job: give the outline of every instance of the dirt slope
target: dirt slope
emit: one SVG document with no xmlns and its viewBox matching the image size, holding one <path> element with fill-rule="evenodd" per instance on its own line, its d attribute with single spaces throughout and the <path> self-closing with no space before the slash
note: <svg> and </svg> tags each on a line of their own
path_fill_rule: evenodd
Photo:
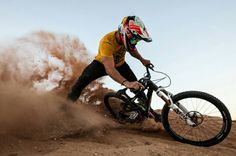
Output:
<svg viewBox="0 0 236 156">
<path fill-rule="evenodd" d="M 232 131 L 225 141 L 217 145 L 210 147 L 198 147 L 186 144 L 180 143 L 172 139 L 165 131 L 160 124 L 154 123 L 154 121 L 150 119 L 141 124 L 131 125 L 127 124 L 125 125 L 116 123 L 105 114 L 101 114 L 101 106 L 94 106 L 89 106 L 89 108 L 94 110 L 87 115 L 89 121 L 95 125 L 85 127 L 81 127 L 77 130 L 72 129 L 71 133 L 67 132 L 62 135 L 47 136 L 48 138 L 29 137 L 25 138 L 21 136 L 12 136 L 2 135 L 0 143 L 0 155 L 38 155 L 53 156 L 62 155 L 75 156 L 79 155 L 83 156 L 98 155 L 108 155 L 106 156 L 115 155 L 117 156 L 122 155 L 126 155 L 130 156 L 135 155 L 141 156 L 148 155 L 188 155 L 210 155 L 214 156 L 219 155 L 233 155 L 236 151 L 236 147 L 235 143 L 236 139 L 236 124 L 233 123 Z M 90 118 L 98 118 L 95 120 L 91 121 Z"/>
<path fill-rule="evenodd" d="M 212 156 L 233 155 L 236 151 L 236 125 L 234 122 L 230 135 L 220 144 L 210 147 L 199 147 L 181 143 L 174 140 L 167 134 L 160 123 L 156 123 L 151 119 L 145 121 L 139 124 L 120 124 L 116 122 L 110 117 L 103 104 L 98 105 L 81 103 L 72 104 L 62 100 L 57 111 L 57 115 L 49 113 L 47 119 L 51 118 L 54 120 L 49 122 L 44 121 L 43 124 L 36 123 L 30 125 L 31 129 L 22 129 L 22 126 L 16 126 L 10 131 L 0 134 L 0 155 L 7 156 L 43 155 L 48 156 L 56 156 L 60 155 L 65 156 L 112 156 L 110 155 L 119 156 L 125 155 L 130 156 L 136 155 L 139 156 L 151 155 L 149 156 L 190 155 L 208 155 Z M 100 99 L 108 90 L 104 88 L 100 88 L 99 94 L 96 94 L 90 99 L 92 104 L 94 99 Z M 18 122 L 25 127 L 30 123 L 24 122 Z M 41 112 L 40 108 L 35 112 Z"/>
</svg>

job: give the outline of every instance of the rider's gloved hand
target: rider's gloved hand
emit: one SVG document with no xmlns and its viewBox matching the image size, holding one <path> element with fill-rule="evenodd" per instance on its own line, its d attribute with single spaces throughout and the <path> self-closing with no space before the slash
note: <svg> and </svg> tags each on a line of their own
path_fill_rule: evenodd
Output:
<svg viewBox="0 0 236 156">
<path fill-rule="evenodd" d="M 151 61 L 146 59 L 142 59 L 141 61 L 144 66 L 146 66 L 152 64 Z"/>
<path fill-rule="evenodd" d="M 137 90 L 143 89 L 144 87 L 142 84 L 137 81 L 129 82 L 131 81 L 126 81 L 122 84 L 127 88 Z"/>
</svg>

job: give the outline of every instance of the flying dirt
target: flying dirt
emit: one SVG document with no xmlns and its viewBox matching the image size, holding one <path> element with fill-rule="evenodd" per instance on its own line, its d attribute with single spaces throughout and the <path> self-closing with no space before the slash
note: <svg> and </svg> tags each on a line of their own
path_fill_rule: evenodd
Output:
<svg viewBox="0 0 236 156">
<path fill-rule="evenodd" d="M 93 58 L 84 45 L 78 38 L 64 34 L 57 34 L 41 31 L 35 32 L 8 42 L 0 43 L 0 148 L 0 155 L 102 155 L 200 155 L 233 155 L 236 151 L 236 134 L 235 123 L 233 123 L 232 131 L 227 139 L 218 145 L 212 147 L 206 148 L 197 147 L 180 143 L 173 140 L 164 130 L 160 123 L 156 123 L 148 120 L 143 123 L 134 125 L 123 125 L 116 122 L 112 119 L 103 104 L 103 96 L 111 90 L 103 87 L 102 79 L 95 81 L 85 89 L 77 103 L 72 103 L 66 100 L 66 95 L 71 87 L 85 67 Z"/>
<path fill-rule="evenodd" d="M 0 89 L 0 126 L 2 134 L 13 135 L 17 135 L 25 137 L 34 137 L 41 138 L 45 133 L 46 137 L 52 137 L 52 135 L 65 135 L 69 132 L 71 133 L 74 127 L 76 131 L 83 128 L 86 129 L 89 127 L 97 124 L 95 120 L 87 119 L 87 116 L 96 116 L 96 114 L 88 115 L 93 112 L 86 112 L 86 108 L 76 108 L 78 105 L 69 104 L 65 97 L 69 89 L 85 66 L 89 61 L 89 56 L 87 51 L 83 44 L 77 38 L 64 35 L 55 35 L 51 33 L 41 31 L 41 32 L 32 33 L 22 38 L 17 39 L 7 45 L 1 46 L 0 55 L 0 76 L 1 80 Z M 92 94 L 87 95 L 89 92 L 96 91 L 102 85 L 97 81 L 88 86 L 82 97 L 82 100 L 89 100 Z M 49 134 L 51 133 L 63 133 L 61 134 Z M 95 117 L 91 119 L 99 119 Z"/>
</svg>

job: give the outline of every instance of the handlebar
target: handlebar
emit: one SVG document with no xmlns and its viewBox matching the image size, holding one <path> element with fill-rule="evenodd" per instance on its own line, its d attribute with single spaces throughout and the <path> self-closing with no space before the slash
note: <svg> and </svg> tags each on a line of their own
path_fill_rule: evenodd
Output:
<svg viewBox="0 0 236 156">
<path fill-rule="evenodd" d="M 171 84 L 171 79 L 168 74 L 167 74 L 163 72 L 154 70 L 154 65 L 153 64 L 149 64 L 147 65 L 146 66 L 146 73 L 145 77 L 146 77 L 150 80 L 151 79 L 151 75 L 150 70 L 150 68 L 153 72 L 162 74 L 166 76 L 166 77 L 160 79 L 152 80 L 153 81 L 160 81 L 166 78 L 170 79 L 169 80 L 169 84 L 165 86 L 161 86 L 165 88 L 170 86 Z"/>
<path fill-rule="evenodd" d="M 143 81 L 143 82 L 151 80 L 153 83 L 156 83 L 166 78 L 170 79 L 169 80 L 169 84 L 165 86 L 160 86 L 163 88 L 169 87 L 171 84 L 171 79 L 166 73 L 154 70 L 154 66 L 153 64 L 149 64 L 145 66 L 146 68 L 146 73 L 143 78 L 140 79 L 139 82 Z M 151 79 L 151 75 L 150 70 L 154 71 L 153 72 L 165 75 L 166 77 L 158 79 L 152 80 Z M 133 92 L 135 92 L 135 90 L 131 89 L 129 89 Z M 139 90 L 139 91 L 143 91 L 141 90 L 143 89 Z M 126 87 L 125 90 L 127 89 Z"/>
<path fill-rule="evenodd" d="M 147 75 L 146 75 L 150 80 L 151 76 L 149 69 L 151 69 L 153 72 L 154 70 L 154 65 L 153 64 L 150 64 L 146 65 L 146 67 Z"/>
<path fill-rule="evenodd" d="M 154 66 L 153 64 L 148 64 L 147 63 L 146 68 L 148 68 L 153 70 Z"/>
</svg>

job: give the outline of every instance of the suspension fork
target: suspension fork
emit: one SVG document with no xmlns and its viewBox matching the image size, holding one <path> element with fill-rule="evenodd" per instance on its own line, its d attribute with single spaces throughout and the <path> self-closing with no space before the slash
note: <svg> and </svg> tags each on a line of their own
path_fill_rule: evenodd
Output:
<svg viewBox="0 0 236 156">
<path fill-rule="evenodd" d="M 187 114 L 189 112 L 182 104 L 178 102 L 174 103 L 172 99 L 173 94 L 167 91 L 163 88 L 160 88 L 159 91 L 157 89 L 157 94 L 161 99 L 165 101 L 168 106 L 173 109 L 178 108 L 180 108 L 183 112 L 183 113 Z"/>
<path fill-rule="evenodd" d="M 163 88 L 156 86 L 154 83 L 150 82 L 149 83 L 149 84 L 151 87 L 162 100 L 176 113 L 179 114 L 181 119 L 185 120 L 187 124 L 191 126 L 194 126 L 197 125 L 193 122 L 192 121 L 190 117 L 188 115 L 187 117 L 188 110 L 180 103 L 179 102 L 175 103 L 173 102 L 172 98 L 173 94 L 167 91 Z"/>
<path fill-rule="evenodd" d="M 174 104 L 172 98 L 173 94 L 167 91 L 163 88 L 161 90 L 165 95 L 166 96 L 167 96 L 169 100 L 167 100 L 171 102 L 169 102 L 170 104 L 171 105 L 167 105 L 172 108 L 175 106 L 177 106 L 179 108 L 186 114 L 189 112 L 181 103 L 177 102 Z"/>
<path fill-rule="evenodd" d="M 175 109 L 175 106 L 176 108 L 176 109 L 178 108 L 174 105 L 172 98 L 171 99 L 172 94 L 168 92 L 164 89 L 163 88 L 159 88 L 156 90 L 156 94 L 167 104 L 170 108 Z"/>
</svg>

